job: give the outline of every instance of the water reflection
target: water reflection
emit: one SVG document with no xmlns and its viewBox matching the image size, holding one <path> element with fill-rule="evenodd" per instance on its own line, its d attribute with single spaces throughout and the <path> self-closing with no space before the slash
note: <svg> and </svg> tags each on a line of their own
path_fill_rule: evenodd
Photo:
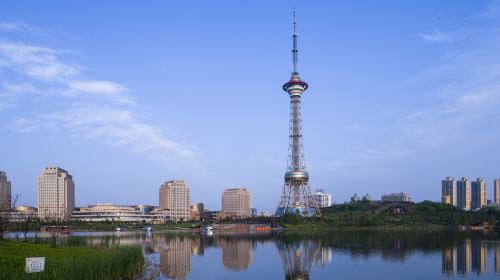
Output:
<svg viewBox="0 0 500 280">
<path fill-rule="evenodd" d="M 257 278 L 261 275 L 274 272 L 286 279 L 311 279 L 313 274 L 315 278 L 335 276 L 339 278 L 348 278 L 359 270 L 361 278 L 373 278 L 398 279 L 390 276 L 380 274 L 380 267 L 391 269 L 406 263 L 413 263 L 415 277 L 409 272 L 408 279 L 416 279 L 418 273 L 430 273 L 432 278 L 444 278 L 459 275 L 466 277 L 482 277 L 487 278 L 495 273 L 500 273 L 500 244 L 498 235 L 467 234 L 459 233 L 393 232 L 326 232 L 310 234 L 272 233 L 260 235 L 221 235 L 205 236 L 195 232 L 185 233 L 159 232 L 151 233 L 128 232 L 114 233 L 74 233 L 83 236 L 89 245 L 120 245 L 141 244 L 146 257 L 152 259 L 158 270 L 156 278 L 180 279 L 199 278 L 206 271 L 214 272 L 208 279 L 232 278 L 236 275 L 229 273 L 239 272 L 247 278 Z M 363 264 L 363 270 L 357 269 L 361 260 Z M 488 260 L 490 266 L 495 267 L 488 272 Z M 193 265 L 193 258 L 197 258 L 196 266 Z M 370 273 L 370 265 L 374 266 Z"/>
<path fill-rule="evenodd" d="M 248 268 L 252 262 L 252 251 L 255 247 L 253 241 L 248 239 L 241 239 L 229 238 L 216 238 L 215 245 L 222 248 L 222 261 L 225 269 L 232 270 L 244 270 Z"/>
<path fill-rule="evenodd" d="M 488 258 L 488 249 L 487 242 L 483 240 L 476 240 L 466 239 L 460 244 L 459 244 L 442 249 L 442 272 L 447 275 L 450 276 L 457 274 L 465 276 L 472 272 L 482 276 L 487 270 Z M 500 247 L 496 243 L 492 249 L 494 252 L 494 269 L 496 273 L 500 272 L 500 260 L 498 259 L 500 256 Z"/>
<path fill-rule="evenodd" d="M 285 279 L 309 279 L 310 271 L 313 264 L 323 267 L 327 263 L 332 261 L 332 248 L 323 248 L 321 242 L 310 240 L 306 240 L 299 242 L 288 243 L 281 239 L 276 241 L 276 245 L 282 261 L 285 273 Z"/>
</svg>

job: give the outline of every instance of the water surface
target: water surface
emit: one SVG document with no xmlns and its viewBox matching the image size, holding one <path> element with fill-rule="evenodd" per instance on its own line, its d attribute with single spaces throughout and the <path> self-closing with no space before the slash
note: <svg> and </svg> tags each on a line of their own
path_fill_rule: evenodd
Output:
<svg viewBox="0 0 500 280">
<path fill-rule="evenodd" d="M 149 270 L 145 273 L 146 278 L 165 279 L 446 279 L 450 278 L 465 279 L 500 279 L 500 240 L 497 233 L 472 233 L 438 232 L 328 231 L 317 233 L 271 233 L 256 235 L 218 235 L 208 236 L 192 232 L 73 232 L 72 236 L 80 236 L 89 244 L 128 245 L 140 245 L 149 264 Z"/>
</svg>

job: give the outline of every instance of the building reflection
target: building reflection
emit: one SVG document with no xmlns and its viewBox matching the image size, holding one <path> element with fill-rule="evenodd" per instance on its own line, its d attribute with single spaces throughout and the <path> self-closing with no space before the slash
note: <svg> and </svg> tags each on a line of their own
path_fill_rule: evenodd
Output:
<svg viewBox="0 0 500 280">
<path fill-rule="evenodd" d="M 252 248 L 253 250 L 252 240 L 247 239 L 231 238 L 220 238 L 215 241 L 216 246 L 220 246 L 222 249 L 222 261 L 225 269 L 230 270 L 246 270 L 252 262 Z"/>
<path fill-rule="evenodd" d="M 442 251 L 442 273 L 448 276 L 460 275 L 467 276 L 470 272 L 475 273 L 478 275 L 482 275 L 486 273 L 488 260 L 488 250 L 486 242 L 482 240 L 476 240 L 466 239 L 460 244 L 444 248 Z M 497 262 L 497 258 L 500 258 L 500 246 L 495 248 L 495 270 L 497 273 L 500 266 Z"/>
<path fill-rule="evenodd" d="M 285 273 L 285 279 L 309 279 L 311 267 L 314 264 L 321 267 L 332 261 L 332 249 L 327 247 L 322 247 L 321 242 L 313 240 L 305 240 L 297 242 L 287 242 L 281 239 L 276 241 L 276 245 L 278 249 L 281 258 Z"/>
<path fill-rule="evenodd" d="M 498 246 L 495 248 L 494 257 L 494 265 L 495 273 L 500 273 L 500 246 Z"/>
<path fill-rule="evenodd" d="M 186 279 L 187 276 L 191 269 L 191 263 L 192 239 L 188 238 L 180 237 L 168 240 L 164 249 L 160 251 L 159 255 L 160 263 L 160 269 L 163 275 L 166 277 L 174 279 Z"/>
</svg>

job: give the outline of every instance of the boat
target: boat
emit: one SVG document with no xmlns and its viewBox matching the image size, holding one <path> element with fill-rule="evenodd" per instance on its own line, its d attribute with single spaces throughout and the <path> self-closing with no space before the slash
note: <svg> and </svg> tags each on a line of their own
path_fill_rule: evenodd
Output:
<svg viewBox="0 0 500 280">
<path fill-rule="evenodd" d="M 140 230 L 143 230 L 149 232 L 153 231 L 153 228 L 152 228 L 148 226 L 146 227 L 144 227 Z"/>
<path fill-rule="evenodd" d="M 207 227 L 203 227 L 203 234 L 205 234 L 209 236 L 212 236 L 213 235 L 213 231 L 214 227 L 212 226 L 205 226 Z"/>
</svg>

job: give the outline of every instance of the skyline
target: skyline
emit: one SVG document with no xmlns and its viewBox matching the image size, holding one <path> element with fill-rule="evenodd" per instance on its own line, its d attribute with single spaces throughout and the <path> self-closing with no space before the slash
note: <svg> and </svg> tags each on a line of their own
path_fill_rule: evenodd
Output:
<svg viewBox="0 0 500 280">
<path fill-rule="evenodd" d="M 289 98 L 280 88 L 291 71 L 290 60 L 291 10 L 297 8 L 301 74 L 310 85 L 303 108 L 304 138 L 311 189 L 323 189 L 332 194 L 334 202 L 348 201 L 354 193 L 370 193 L 374 198 L 386 193 L 405 191 L 416 201 L 440 197 L 439 182 L 445 177 L 484 177 L 490 189 L 492 180 L 500 176 L 495 160 L 500 154 L 495 145 L 499 135 L 493 123 L 500 115 L 494 106 L 500 103 L 498 28 L 500 9 L 499 1 L 488 1 L 403 4 L 386 1 L 377 4 L 343 3 L 333 4 L 286 2 L 268 4 L 223 2 L 209 4 L 200 2 L 195 5 L 154 3 L 149 6 L 122 4 L 118 11 L 112 3 L 30 3 L 30 10 L 22 3 L 5 3 L 0 14 L 0 170 L 7 172 L 14 194 L 21 193 L 20 204 L 36 205 L 36 177 L 44 166 L 55 165 L 68 170 L 74 176 L 77 206 L 101 202 L 156 204 L 157 192 L 163 181 L 182 178 L 191 186 L 193 202 L 203 201 L 212 210 L 219 204 L 219 195 L 226 188 L 246 187 L 253 192 L 255 208 L 272 211 L 277 205 L 286 168 Z"/>
</svg>

